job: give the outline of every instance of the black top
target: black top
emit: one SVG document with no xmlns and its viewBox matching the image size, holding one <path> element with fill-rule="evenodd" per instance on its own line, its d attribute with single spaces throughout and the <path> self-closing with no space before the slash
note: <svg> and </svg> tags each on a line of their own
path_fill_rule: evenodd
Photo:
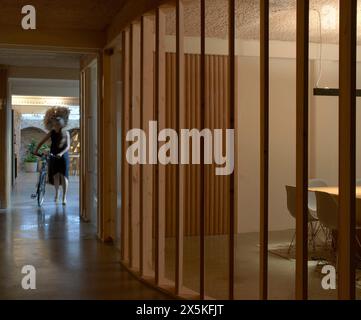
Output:
<svg viewBox="0 0 361 320">
<path fill-rule="evenodd" d="M 66 137 L 61 130 L 59 133 L 54 130 L 52 130 L 51 133 L 51 148 L 50 152 L 55 155 L 56 155 L 62 152 L 67 146 L 67 142 Z"/>
</svg>

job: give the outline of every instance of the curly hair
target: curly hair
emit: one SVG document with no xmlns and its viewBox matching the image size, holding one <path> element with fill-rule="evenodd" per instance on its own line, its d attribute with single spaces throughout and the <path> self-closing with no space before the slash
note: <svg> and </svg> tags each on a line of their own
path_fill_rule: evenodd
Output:
<svg viewBox="0 0 361 320">
<path fill-rule="evenodd" d="M 65 128 L 68 124 L 70 112 L 70 109 L 66 107 L 50 107 L 46 112 L 44 119 L 44 125 L 47 130 L 50 131 L 53 129 L 53 121 L 60 117 L 64 122 L 64 126 Z"/>
</svg>

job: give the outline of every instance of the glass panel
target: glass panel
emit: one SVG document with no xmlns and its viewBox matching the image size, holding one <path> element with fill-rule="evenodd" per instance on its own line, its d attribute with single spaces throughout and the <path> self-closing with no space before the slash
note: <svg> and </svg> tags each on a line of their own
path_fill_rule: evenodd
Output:
<svg viewBox="0 0 361 320">
<path fill-rule="evenodd" d="M 286 191 L 286 186 L 296 187 L 296 73 L 295 30 L 296 12 L 296 0 L 290 0 L 279 2 L 271 2 L 270 9 L 270 131 L 269 204 L 269 299 L 295 299 L 295 259 L 294 241 L 290 247 L 295 230 L 294 208 L 288 209 L 288 196 L 294 206 L 292 191 L 289 197 Z M 286 29 L 281 28 L 280 25 L 286 25 Z"/>
<path fill-rule="evenodd" d="M 237 125 L 236 134 L 236 155 L 237 171 L 236 180 L 238 192 L 237 196 L 237 227 L 236 231 L 235 298 L 240 300 L 247 299 L 259 299 L 259 220 L 260 210 L 259 206 L 260 194 L 260 155 L 259 151 L 260 133 L 260 105 L 259 101 L 260 85 L 259 50 L 255 50 L 251 56 L 243 53 L 240 48 L 244 46 L 249 47 L 260 44 L 258 32 L 250 34 L 251 28 L 259 30 L 259 1 L 255 1 L 252 5 L 252 14 L 246 17 L 243 15 L 245 9 L 243 0 L 236 0 L 236 44 L 237 52 L 236 75 L 237 80 L 236 95 L 237 99 L 236 110 Z"/>
<path fill-rule="evenodd" d="M 310 118 L 309 126 L 310 130 L 309 139 L 310 150 L 309 163 L 309 186 L 318 188 L 325 186 L 338 187 L 338 118 L 338 97 L 322 96 L 311 95 L 309 102 Z M 338 88 L 339 70 L 338 54 L 339 30 L 338 22 L 339 10 L 338 1 L 330 3 L 321 4 L 315 0 L 311 0 L 310 5 L 310 89 L 318 88 Z M 309 226 L 309 257 L 308 261 L 309 293 L 309 299 L 337 299 L 337 290 L 326 290 L 322 287 L 323 271 L 325 272 L 329 266 L 335 267 L 336 251 L 331 241 L 335 240 L 329 227 L 328 221 L 322 218 L 323 212 L 327 211 L 327 217 L 333 215 L 337 218 L 337 203 L 330 208 L 326 208 L 321 204 L 317 205 L 317 199 L 315 193 L 310 193 L 309 198 L 310 219 Z M 337 53 L 335 57 L 333 52 Z"/>
<path fill-rule="evenodd" d="M 187 187 L 185 192 L 184 233 L 184 254 L 183 258 L 184 268 L 184 287 L 191 290 L 192 293 L 197 294 L 200 292 L 200 199 L 201 192 L 200 188 L 200 166 L 195 164 L 185 165 L 185 183 Z M 200 31 L 200 0 L 192 0 L 186 2 L 184 7 L 185 13 L 185 36 L 184 38 L 185 44 L 185 125 L 184 129 L 200 129 Z M 189 151 L 189 156 L 192 160 L 192 142 Z"/>
<path fill-rule="evenodd" d="M 214 164 L 205 166 L 205 215 L 206 219 L 205 224 L 206 229 L 205 250 L 205 275 L 206 295 L 212 298 L 221 299 L 229 299 L 229 194 L 229 176 L 217 176 L 215 171 L 218 166 Z M 228 66 L 228 28 L 229 24 L 228 17 L 228 0 L 206 0 L 206 77 L 205 81 L 206 91 L 206 110 L 205 127 L 211 129 L 213 133 L 215 129 L 227 129 L 229 116 L 228 93 L 228 79 L 229 75 Z M 224 143 L 225 130 L 222 130 Z M 225 148 L 223 145 L 223 151 L 225 155 Z"/>
</svg>

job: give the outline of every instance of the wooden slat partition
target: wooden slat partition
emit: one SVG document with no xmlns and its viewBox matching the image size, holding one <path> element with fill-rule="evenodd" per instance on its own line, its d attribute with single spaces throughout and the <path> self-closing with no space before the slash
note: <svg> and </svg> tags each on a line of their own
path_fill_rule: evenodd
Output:
<svg viewBox="0 0 361 320">
<path fill-rule="evenodd" d="M 155 249 L 155 283 L 159 286 L 164 280 L 165 256 L 165 213 L 166 177 L 166 167 L 158 164 L 155 166 L 154 183 L 154 207 L 153 205 L 155 220 L 155 236 L 156 240 Z M 158 121 L 159 129 L 160 130 L 166 129 L 166 107 L 165 103 L 166 95 L 166 83 L 165 79 L 166 75 L 165 33 L 166 31 L 166 14 L 162 8 L 157 8 L 156 13 L 156 34 L 155 67 L 155 95 L 154 120 Z"/>
<path fill-rule="evenodd" d="M 308 211 L 308 120 L 308 101 L 309 91 L 308 87 L 309 61 L 309 0 L 297 0 L 297 71 L 296 75 L 297 79 L 297 94 L 296 113 L 297 117 L 296 122 L 296 184 L 296 277 L 296 299 L 300 300 L 307 299 L 308 283 Z"/>
<path fill-rule="evenodd" d="M 184 128 L 193 129 L 200 129 L 200 81 L 200 56 L 186 54 L 184 62 L 185 74 L 185 82 L 184 95 L 185 99 L 184 112 Z M 199 223 L 200 202 L 201 204 L 200 196 L 200 165 L 186 165 L 182 167 L 185 175 L 184 182 L 187 187 L 185 190 L 184 203 L 184 236 L 198 236 L 200 233 L 199 228 L 200 222 Z M 192 150 L 190 147 L 190 160 L 192 156 Z"/>
<path fill-rule="evenodd" d="M 205 55 L 205 108 L 206 112 L 204 120 L 206 129 L 227 129 L 228 101 L 228 57 L 217 55 Z M 228 177 L 220 176 L 215 176 L 215 165 L 206 165 L 204 170 L 205 224 L 205 235 L 223 235 L 228 234 L 228 223 L 229 215 L 227 209 L 228 204 L 226 186 Z M 185 85 L 185 111 L 187 115 L 186 128 L 201 128 L 200 115 L 200 94 L 201 79 L 200 74 L 201 56 L 196 54 L 185 54 L 185 74 L 186 78 Z M 187 209 L 184 213 L 184 236 L 200 236 L 200 220 L 199 209 L 201 198 L 200 191 L 200 169 L 195 166 L 190 170 L 185 165 L 186 178 L 190 181 L 185 204 Z M 176 128 L 175 105 L 176 57 L 174 53 L 166 53 L 166 82 L 167 128 Z M 166 214 L 166 237 L 175 237 L 175 166 L 166 166 L 167 177 Z"/>
<path fill-rule="evenodd" d="M 235 99 L 235 62 L 236 58 L 235 51 L 236 31 L 235 18 L 235 0 L 229 0 L 229 8 L 228 12 L 229 28 L 228 32 L 229 50 L 229 97 L 229 112 L 228 114 L 229 118 L 229 122 L 228 129 L 235 129 L 235 106 L 236 108 Z M 235 244 L 235 203 L 234 184 L 235 176 L 233 172 L 229 178 L 229 299 L 232 300 L 234 299 L 234 284 Z"/>
<path fill-rule="evenodd" d="M 357 24 L 357 0 L 351 0 L 347 1 L 340 1 L 340 10 L 339 73 L 340 94 L 339 101 L 339 212 L 338 235 L 338 291 L 339 299 L 355 299 L 355 200 L 356 196 L 355 192 L 356 186 L 355 182 L 356 160 L 356 58 Z"/>
<path fill-rule="evenodd" d="M 260 126 L 261 130 L 260 135 L 260 189 L 260 299 L 267 300 L 268 296 L 268 242 L 269 220 L 269 0 L 261 0 L 260 5 L 260 89 Z"/>
<path fill-rule="evenodd" d="M 180 136 L 180 131 L 184 126 L 184 92 L 185 94 L 184 85 L 185 85 L 184 78 L 184 65 L 185 67 L 184 58 L 184 7 L 183 0 L 177 0 L 176 11 L 176 102 L 177 130 L 179 138 Z M 177 186 L 178 188 L 176 198 L 176 254 L 175 287 L 175 293 L 180 296 L 183 285 L 183 249 L 184 227 L 184 169 L 182 165 L 179 165 L 177 172 Z M 177 155 L 181 155 L 179 151 Z M 178 150 L 180 151 L 180 145 Z"/>
<path fill-rule="evenodd" d="M 141 191 L 140 232 L 140 272 L 142 276 L 152 276 L 152 264 L 153 237 L 152 233 L 153 221 L 153 167 L 151 162 L 157 161 L 157 149 L 155 149 L 156 154 L 152 156 L 156 158 L 151 160 L 149 155 L 147 155 L 148 160 L 146 165 L 141 165 L 141 177 L 140 181 Z M 145 132 L 149 132 L 149 122 L 154 120 L 154 86 L 154 69 L 153 65 L 154 61 L 154 40 L 153 33 L 154 23 L 151 16 L 143 16 L 141 19 L 141 112 L 141 127 Z M 158 136 L 148 138 L 157 141 Z"/>
<path fill-rule="evenodd" d="M 122 61 L 123 87 L 122 124 L 122 158 L 121 199 L 121 242 L 121 255 L 122 261 L 129 263 L 129 216 L 130 212 L 129 203 L 129 192 L 130 188 L 129 181 L 129 174 L 130 170 L 129 165 L 126 159 L 126 152 L 128 145 L 126 141 L 126 135 L 129 129 L 129 102 L 130 104 L 129 88 L 130 56 L 129 58 L 130 46 L 130 40 L 129 29 L 125 29 L 122 34 Z"/>
</svg>

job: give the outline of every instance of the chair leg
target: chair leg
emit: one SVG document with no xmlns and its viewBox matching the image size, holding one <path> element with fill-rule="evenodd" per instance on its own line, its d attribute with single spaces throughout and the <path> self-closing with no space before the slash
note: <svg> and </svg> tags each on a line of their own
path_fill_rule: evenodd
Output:
<svg viewBox="0 0 361 320">
<path fill-rule="evenodd" d="M 318 222 L 309 222 L 310 228 L 310 233 L 309 238 L 310 236 L 309 242 L 310 246 L 311 244 L 314 252 L 316 251 L 316 236 L 318 232 L 318 229 L 314 226 L 316 225 L 314 224 Z"/>
<path fill-rule="evenodd" d="M 294 242 L 296 235 L 296 231 L 293 236 L 290 244 L 288 250 L 288 254 L 290 254 L 292 247 L 293 249 Z"/>
</svg>

